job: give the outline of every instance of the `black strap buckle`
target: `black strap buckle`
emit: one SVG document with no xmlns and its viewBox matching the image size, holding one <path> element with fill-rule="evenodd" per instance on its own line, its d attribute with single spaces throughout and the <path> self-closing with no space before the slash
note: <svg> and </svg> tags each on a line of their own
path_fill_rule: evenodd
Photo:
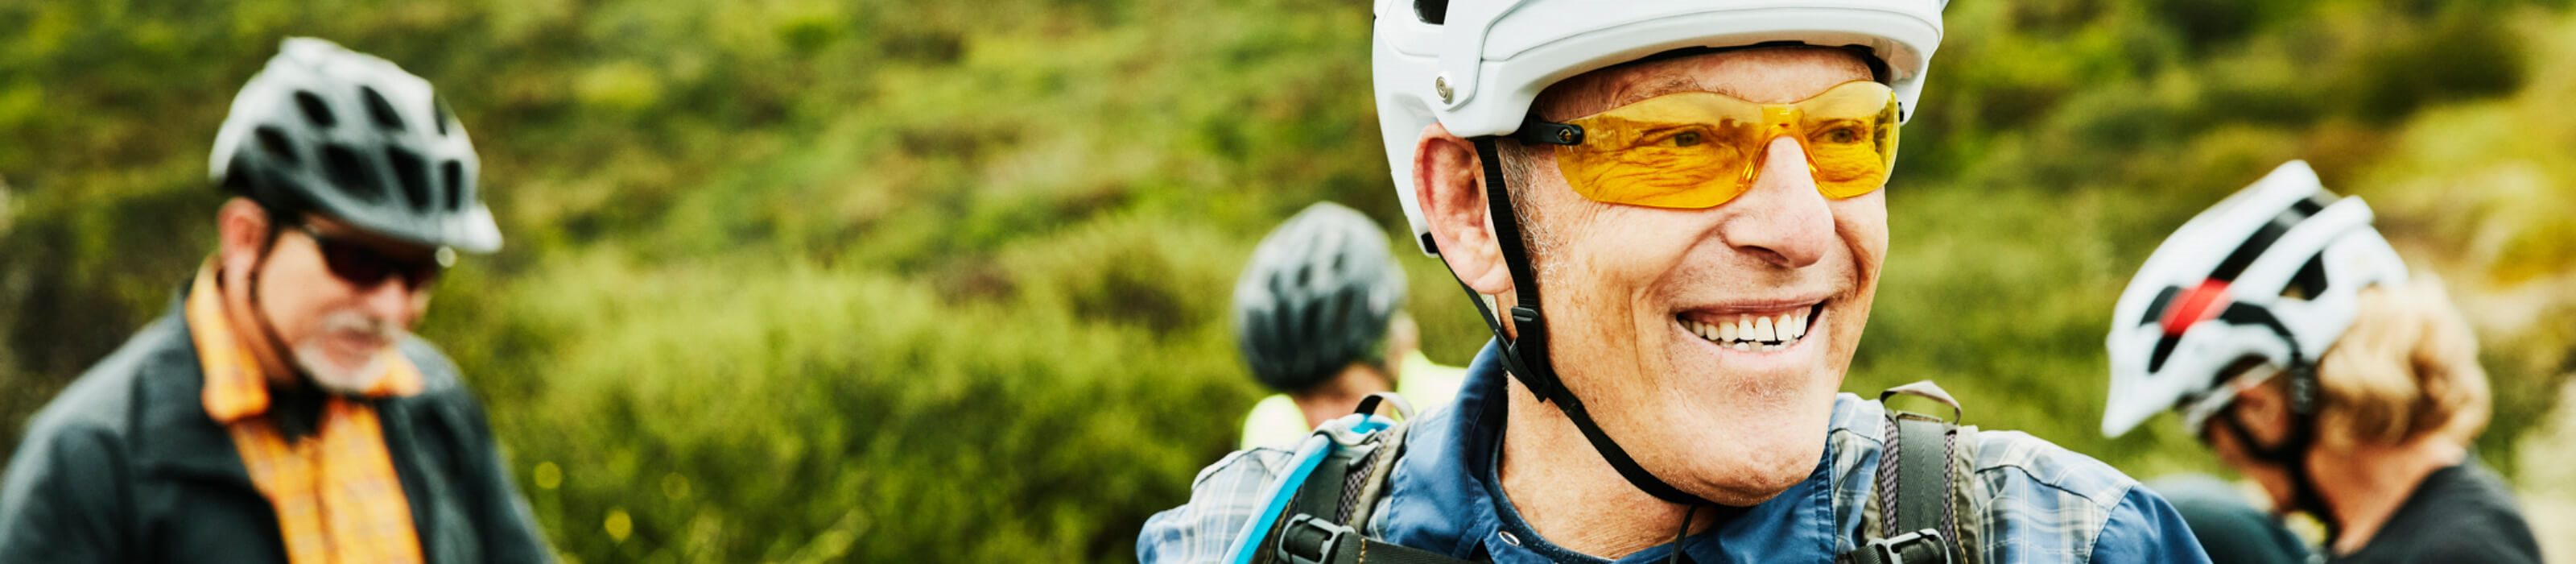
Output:
<svg viewBox="0 0 2576 564">
<path fill-rule="evenodd" d="M 1928 528 L 1870 541 L 1863 549 L 1876 555 L 1878 563 L 1887 564 L 1950 564 L 1951 560 L 1947 542 L 1938 530 Z"/>
<path fill-rule="evenodd" d="M 1275 557 L 1281 561 L 1293 564 L 1331 564 L 1344 561 L 1345 553 L 1354 549 L 1361 537 L 1350 527 L 1320 519 L 1308 514 L 1297 514 L 1281 529 Z"/>
</svg>

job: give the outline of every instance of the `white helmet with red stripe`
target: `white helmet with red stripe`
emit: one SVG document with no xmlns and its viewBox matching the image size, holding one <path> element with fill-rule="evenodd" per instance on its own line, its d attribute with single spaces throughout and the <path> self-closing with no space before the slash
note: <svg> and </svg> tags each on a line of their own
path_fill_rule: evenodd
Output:
<svg viewBox="0 0 2576 564">
<path fill-rule="evenodd" d="M 2374 214 L 2359 197 L 2339 197 L 2327 191 L 2307 163 L 2294 160 L 2190 220 L 2158 247 L 2121 295 L 2107 340 L 2112 376 L 2102 431 L 2118 437 L 2159 412 L 2182 408 L 2186 426 L 2197 432 L 2205 418 L 2227 404 L 2241 386 L 2284 371 L 2309 368 L 2345 332 L 2355 315 L 2358 291 L 2371 285 L 2402 283 L 2407 275 L 2402 260 L 2371 224 Z M 2250 359 L 2262 365 L 2231 382 L 2217 381 L 2230 368 Z"/>
<path fill-rule="evenodd" d="M 1943 33 L 1942 0 L 1376 0 L 1373 60 L 1375 99 L 1394 184 L 1416 242 L 1429 252 L 1428 229 L 1412 185 L 1413 151 L 1424 129 L 1436 122 L 1460 138 L 1512 134 L 1523 122 L 1535 97 L 1548 86 L 1568 77 L 1669 51 L 1697 47 L 1723 48 L 1773 44 L 1849 47 L 1865 51 L 1885 67 L 1883 79 L 1896 93 L 1902 119 L 1914 115 L 1924 78 Z"/>
</svg>

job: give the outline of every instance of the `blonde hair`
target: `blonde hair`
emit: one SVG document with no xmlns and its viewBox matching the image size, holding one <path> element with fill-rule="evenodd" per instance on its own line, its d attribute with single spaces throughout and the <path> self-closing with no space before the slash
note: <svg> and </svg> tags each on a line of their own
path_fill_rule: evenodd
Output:
<svg viewBox="0 0 2576 564">
<path fill-rule="evenodd" d="M 2355 321 L 2318 362 L 2317 373 L 2325 400 L 2320 416 L 2321 441 L 2346 449 L 2364 444 L 2395 445 L 2434 434 L 2464 445 L 2474 440 L 2489 424 L 2491 396 L 2487 376 L 2478 360 L 2478 346 L 2472 330 L 2446 296 L 2438 280 L 2420 274 L 2409 285 L 2368 287 L 2359 293 Z"/>
</svg>

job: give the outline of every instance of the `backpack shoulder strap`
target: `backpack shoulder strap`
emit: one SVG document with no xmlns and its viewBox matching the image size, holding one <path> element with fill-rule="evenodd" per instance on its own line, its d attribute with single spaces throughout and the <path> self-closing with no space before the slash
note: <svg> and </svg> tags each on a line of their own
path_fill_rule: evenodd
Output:
<svg viewBox="0 0 2576 564">
<path fill-rule="evenodd" d="M 1252 563 L 1327 564 L 1468 564 L 1463 560 L 1370 538 L 1364 532 L 1378 502 L 1387 494 L 1387 484 L 1410 429 L 1410 410 L 1391 394 L 1376 394 L 1361 403 L 1358 415 L 1375 414 L 1382 395 L 1406 417 L 1376 429 L 1362 429 L 1350 423 L 1369 419 L 1348 417 L 1330 422 L 1316 432 L 1327 436 L 1328 447 L 1314 455 L 1323 457 L 1308 479 L 1279 494 L 1291 495 L 1287 510 L 1276 516 L 1258 536 L 1264 539 L 1245 561 Z"/>
<path fill-rule="evenodd" d="M 1870 497 L 1878 526 L 1874 532 L 1864 522 L 1864 536 L 1876 534 L 1856 551 L 1839 556 L 1836 561 L 1847 564 L 1906 564 L 1970 562 L 1961 540 L 1959 502 L 1972 474 L 1973 456 L 1959 457 L 1962 442 L 1973 448 L 1973 428 L 1962 428 L 1955 423 L 1964 413 L 1955 400 L 1928 380 L 1886 390 L 1879 396 L 1887 415 L 1881 461 Z M 1928 398 L 1953 408 L 1951 419 L 1897 410 L 1884 403 L 1899 394 Z"/>
</svg>

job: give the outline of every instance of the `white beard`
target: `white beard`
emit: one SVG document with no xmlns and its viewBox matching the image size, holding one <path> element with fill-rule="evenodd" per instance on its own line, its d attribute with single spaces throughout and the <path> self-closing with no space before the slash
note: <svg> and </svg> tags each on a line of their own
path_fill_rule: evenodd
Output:
<svg viewBox="0 0 2576 564">
<path fill-rule="evenodd" d="M 339 331 L 369 331 L 384 334 L 388 343 L 398 340 L 404 332 L 373 321 L 356 312 L 340 312 L 331 315 L 324 322 L 322 336 L 311 339 L 294 347 L 295 362 L 314 384 L 331 393 L 354 396 L 362 394 L 371 388 L 388 373 L 391 355 L 398 354 L 390 347 L 371 355 L 364 364 L 353 368 L 345 368 L 333 363 L 320 340 Z"/>
<path fill-rule="evenodd" d="M 316 347 L 298 347 L 295 353 L 297 364 L 310 378 L 314 384 L 331 393 L 350 396 L 361 395 L 375 385 L 387 372 L 389 351 L 372 355 L 366 363 L 354 370 L 337 370 Z"/>
</svg>

